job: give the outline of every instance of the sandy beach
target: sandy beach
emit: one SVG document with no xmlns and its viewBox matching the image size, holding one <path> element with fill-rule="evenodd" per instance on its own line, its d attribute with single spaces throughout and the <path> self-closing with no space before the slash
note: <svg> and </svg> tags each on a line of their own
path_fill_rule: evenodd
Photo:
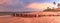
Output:
<svg viewBox="0 0 60 23">
<path fill-rule="evenodd" d="M 15 17 L 7 15 L 5 16 L 0 16 L 0 23 L 60 23 L 60 16 L 55 16 L 47 17 L 49 16 L 39 17 L 29 18 L 25 17 L 27 18 L 21 17 Z"/>
</svg>

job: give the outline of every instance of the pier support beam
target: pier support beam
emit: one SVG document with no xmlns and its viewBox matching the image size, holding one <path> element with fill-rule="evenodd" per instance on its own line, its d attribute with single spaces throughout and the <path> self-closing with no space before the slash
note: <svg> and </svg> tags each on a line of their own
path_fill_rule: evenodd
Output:
<svg viewBox="0 0 60 23">
<path fill-rule="evenodd" d="M 36 17 L 38 17 L 38 14 L 36 14 Z"/>
<path fill-rule="evenodd" d="M 16 14 L 15 15 L 16 17 Z"/>
</svg>

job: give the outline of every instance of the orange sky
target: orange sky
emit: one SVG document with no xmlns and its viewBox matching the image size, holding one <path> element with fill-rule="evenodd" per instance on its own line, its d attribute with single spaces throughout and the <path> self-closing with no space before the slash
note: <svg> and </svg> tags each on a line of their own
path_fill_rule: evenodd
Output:
<svg viewBox="0 0 60 23">
<path fill-rule="evenodd" d="M 38 9 L 36 10 L 41 9 L 43 9 L 41 10 L 48 8 L 46 7 L 50 7 L 50 8 L 55 6 L 51 3 L 33 3 L 28 5 L 27 4 L 27 8 Z"/>
</svg>

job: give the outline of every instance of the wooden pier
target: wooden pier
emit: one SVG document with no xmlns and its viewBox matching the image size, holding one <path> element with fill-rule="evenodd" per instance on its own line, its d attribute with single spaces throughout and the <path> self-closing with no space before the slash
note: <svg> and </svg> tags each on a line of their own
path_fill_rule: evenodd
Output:
<svg viewBox="0 0 60 23">
<path fill-rule="evenodd" d="M 18 17 L 37 17 L 48 16 L 60 16 L 60 15 L 48 14 L 50 15 L 40 14 L 36 14 L 24 13 L 20 13 L 16 14 L 18 13 L 13 13 L 13 16 Z"/>
</svg>

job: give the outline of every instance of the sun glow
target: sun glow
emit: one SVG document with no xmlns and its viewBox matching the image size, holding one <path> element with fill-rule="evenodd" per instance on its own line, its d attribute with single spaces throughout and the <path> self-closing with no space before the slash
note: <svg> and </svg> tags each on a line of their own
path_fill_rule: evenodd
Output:
<svg viewBox="0 0 60 23">
<path fill-rule="evenodd" d="M 54 7 L 53 3 L 32 3 L 28 5 L 27 4 L 27 8 L 36 9 L 42 9 L 42 10 L 47 8 L 48 7 L 52 8 L 53 7 Z"/>
</svg>

